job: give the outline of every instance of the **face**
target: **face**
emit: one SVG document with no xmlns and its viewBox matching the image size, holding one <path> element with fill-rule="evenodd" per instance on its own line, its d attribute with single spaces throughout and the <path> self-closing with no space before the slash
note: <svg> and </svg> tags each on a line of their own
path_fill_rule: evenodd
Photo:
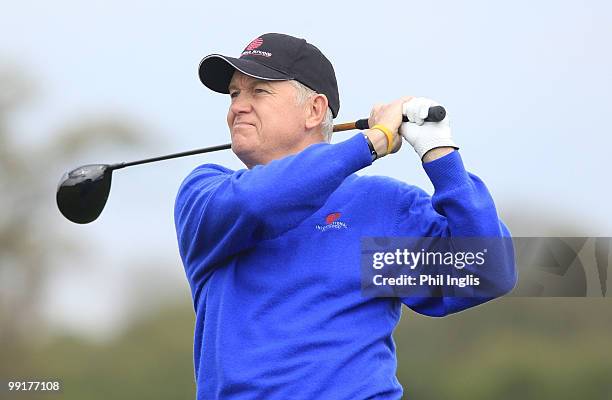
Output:
<svg viewBox="0 0 612 400">
<path fill-rule="evenodd" d="M 309 137 L 306 133 L 305 123 L 307 116 L 307 106 L 298 104 L 295 87 L 287 81 L 264 81 L 253 78 L 236 71 L 229 85 L 229 89 L 231 101 L 227 116 L 227 121 L 231 135 L 233 152 L 250 168 L 255 165 L 264 164 L 287 155 L 296 153 L 306 146 Z"/>
</svg>

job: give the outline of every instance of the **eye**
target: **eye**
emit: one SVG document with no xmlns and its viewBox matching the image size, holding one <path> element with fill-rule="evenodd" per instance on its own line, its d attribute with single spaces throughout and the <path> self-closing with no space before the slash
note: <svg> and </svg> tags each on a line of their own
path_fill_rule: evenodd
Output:
<svg viewBox="0 0 612 400">
<path fill-rule="evenodd" d="M 260 93 L 269 94 L 271 93 L 267 90 L 262 88 L 255 88 L 254 91 L 256 93 Z"/>
<path fill-rule="evenodd" d="M 232 99 L 238 96 L 240 92 L 237 90 L 231 90 L 229 94 Z"/>
</svg>

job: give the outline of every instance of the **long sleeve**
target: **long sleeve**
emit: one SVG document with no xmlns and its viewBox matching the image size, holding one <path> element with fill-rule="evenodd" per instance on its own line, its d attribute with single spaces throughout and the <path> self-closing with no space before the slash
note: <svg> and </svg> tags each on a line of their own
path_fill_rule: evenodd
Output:
<svg viewBox="0 0 612 400">
<path fill-rule="evenodd" d="M 511 237 L 508 229 L 499 218 L 492 197 L 481 179 L 465 170 L 459 152 L 455 151 L 445 156 L 425 164 L 424 168 L 434 186 L 435 191 L 432 198 L 420 189 L 414 187 L 400 195 L 400 208 L 398 212 L 396 233 L 400 236 L 416 236 L 414 224 L 418 224 L 417 228 L 418 236 L 431 237 L 469 237 L 492 238 Z M 430 297 L 403 297 L 402 302 L 415 311 L 430 316 L 444 316 L 491 300 L 493 297 L 446 297 L 439 292 Z M 498 261 L 494 284 L 497 285 L 497 293 L 507 293 L 515 286 L 517 277 L 513 257 L 506 257 Z M 498 246 L 511 246 L 511 240 L 497 241 Z M 507 248 L 502 254 L 511 254 L 513 249 Z"/>
<path fill-rule="evenodd" d="M 360 134 L 338 144 L 314 144 L 297 154 L 246 170 L 232 171 L 219 166 L 208 164 L 196 168 L 183 182 L 177 196 L 174 215 L 180 254 L 194 293 L 208 278 L 212 270 L 226 259 L 255 246 L 258 242 L 276 237 L 297 226 L 321 207 L 347 176 L 372 163 L 364 136 Z"/>
</svg>

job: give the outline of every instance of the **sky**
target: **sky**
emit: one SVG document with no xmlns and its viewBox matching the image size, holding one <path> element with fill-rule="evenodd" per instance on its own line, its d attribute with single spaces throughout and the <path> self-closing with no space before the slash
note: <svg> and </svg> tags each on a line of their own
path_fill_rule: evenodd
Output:
<svg viewBox="0 0 612 400">
<path fill-rule="evenodd" d="M 502 215 L 520 215 L 531 223 L 513 230 L 514 235 L 542 235 L 547 222 L 560 220 L 582 227 L 581 236 L 612 236 L 612 221 L 607 212 L 612 192 L 608 175 L 612 132 L 608 123 L 612 107 L 612 57 L 610 47 L 612 6 L 606 1 L 520 1 L 508 2 L 472 1 L 379 1 L 372 3 L 313 1 L 293 4 L 285 1 L 236 2 L 154 1 L 56 1 L 50 4 L 27 0 L 4 5 L 0 20 L 0 65 L 17 65 L 38 86 L 38 97 L 13 121 L 26 154 L 29 145 L 47 139 L 68 122 L 87 115 L 120 115 L 140 126 L 147 144 L 129 149 L 91 149 L 57 171 L 57 180 L 48 182 L 50 228 L 79 240 L 87 251 L 58 266 L 48 293 L 48 312 L 59 325 L 94 336 L 112 332 L 125 315 L 116 310 L 129 301 L 132 284 L 144 285 L 151 273 L 165 278 L 170 292 L 188 293 L 177 249 L 172 217 L 174 197 L 183 178 L 197 165 L 211 161 L 235 169 L 244 167 L 230 151 L 125 169 L 114 173 L 110 199 L 100 218 L 90 225 L 78 226 L 63 219 L 54 206 L 55 187 L 62 173 L 82 164 L 127 161 L 229 142 L 225 119 L 229 98 L 207 90 L 198 80 L 197 69 L 200 59 L 211 52 L 237 56 L 251 40 L 266 32 L 281 32 L 304 38 L 321 49 L 334 64 L 340 89 L 341 107 L 336 123 L 367 117 L 373 105 L 407 95 L 433 97 L 448 109 L 453 134 L 468 169 L 486 182 Z M 415 154 L 406 143 L 398 154 L 379 161 L 360 173 L 387 175 L 433 191 Z M 350 137 L 354 132 L 336 134 L 334 142 Z"/>
</svg>

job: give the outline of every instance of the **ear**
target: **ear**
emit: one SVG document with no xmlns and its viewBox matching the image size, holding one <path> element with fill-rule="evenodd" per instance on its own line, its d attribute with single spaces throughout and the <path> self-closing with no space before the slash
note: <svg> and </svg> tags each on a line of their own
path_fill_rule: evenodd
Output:
<svg viewBox="0 0 612 400">
<path fill-rule="evenodd" d="M 305 125 L 306 129 L 312 129 L 320 125 L 324 119 L 328 108 L 328 101 L 325 95 L 321 94 L 317 94 L 311 97 L 308 103 L 308 107 L 306 117 Z"/>
</svg>

